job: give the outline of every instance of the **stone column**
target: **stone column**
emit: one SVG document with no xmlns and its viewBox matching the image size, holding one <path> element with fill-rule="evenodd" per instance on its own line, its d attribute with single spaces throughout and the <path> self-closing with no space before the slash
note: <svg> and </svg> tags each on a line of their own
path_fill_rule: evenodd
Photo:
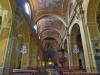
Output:
<svg viewBox="0 0 100 75">
<path fill-rule="evenodd" d="M 68 57 L 69 69 L 69 70 L 73 69 L 71 68 L 72 66 L 72 57 L 71 48 L 71 44 L 69 34 L 69 32 L 67 32 L 67 43 L 68 53 Z"/>
<path fill-rule="evenodd" d="M 96 69 L 92 69 L 91 67 L 96 67 L 96 64 L 94 60 L 95 60 L 92 46 L 90 35 L 88 27 L 87 26 L 89 25 L 86 24 L 84 12 L 82 5 L 82 1 L 81 0 L 77 0 L 78 8 L 79 6 L 80 16 L 82 21 L 81 32 L 83 34 L 82 37 L 85 41 L 81 41 L 85 43 L 83 43 L 83 48 L 87 50 L 84 50 L 85 57 L 86 67 L 88 72 L 94 72 L 92 71 L 96 72 Z M 85 53 L 86 53 L 86 54 L 85 55 Z"/>
<path fill-rule="evenodd" d="M 87 25 L 89 30 L 90 39 L 91 39 L 91 47 L 92 47 L 92 49 L 91 52 L 89 52 L 89 56 L 90 56 L 91 69 L 92 71 L 97 70 L 97 66 L 96 66 L 95 52 L 93 47 L 93 44 L 94 44 L 93 40 L 97 40 L 100 39 L 100 33 L 99 33 L 98 25 L 96 23 L 93 23 L 93 22 L 92 23 L 90 22 L 87 23 Z M 94 64 L 92 65 L 92 64 Z M 94 66 L 93 65 L 94 65 Z"/>
</svg>

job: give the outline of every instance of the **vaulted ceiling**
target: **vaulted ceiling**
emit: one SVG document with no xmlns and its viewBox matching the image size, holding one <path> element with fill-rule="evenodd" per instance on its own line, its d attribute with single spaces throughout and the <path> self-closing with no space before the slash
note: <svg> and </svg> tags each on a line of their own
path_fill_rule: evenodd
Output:
<svg viewBox="0 0 100 75">
<path fill-rule="evenodd" d="M 60 17 L 64 22 L 66 20 L 67 14 L 67 0 L 29 0 L 31 5 L 32 10 L 32 14 L 33 18 L 32 19 L 37 25 L 38 34 L 41 38 L 41 41 L 45 40 L 46 37 L 47 39 L 47 37 L 55 39 L 58 43 L 59 44 L 60 44 L 63 36 L 64 35 L 65 27 L 64 23 L 59 19 L 56 17 Z"/>
<path fill-rule="evenodd" d="M 50 14 L 48 13 L 58 15 L 64 18 L 66 16 L 67 12 L 66 13 L 67 9 L 67 0 L 29 0 L 32 8 L 32 10 L 34 13 L 33 14 L 38 17 L 39 16 L 43 15 L 44 14 Z"/>
<path fill-rule="evenodd" d="M 19 1 L 21 0 L 15 0 L 19 2 L 16 3 L 19 4 L 18 7 L 23 10 L 23 7 L 22 9 L 23 5 L 22 7 L 21 4 L 24 5 L 26 1 L 27 2 L 28 1 L 30 5 L 32 13 L 31 11 L 31 18 L 34 24 L 33 23 L 33 27 L 35 25 L 37 25 L 37 32 L 38 30 L 37 34 L 39 35 L 40 38 L 41 36 L 41 41 L 45 40 L 45 38 L 52 38 L 56 40 L 58 44 L 60 44 L 62 39 L 64 35 L 66 24 L 65 26 L 64 22 L 66 23 L 67 14 L 67 10 L 68 0 L 22 0 L 24 1 L 24 4 L 22 4 L 23 3 Z M 48 39 L 50 42 L 54 40 L 49 39 L 51 40 Z"/>
</svg>

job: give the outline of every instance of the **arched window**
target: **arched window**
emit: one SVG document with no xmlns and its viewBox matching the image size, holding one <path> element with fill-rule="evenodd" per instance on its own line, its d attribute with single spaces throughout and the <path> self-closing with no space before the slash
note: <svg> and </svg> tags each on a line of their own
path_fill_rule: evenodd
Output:
<svg viewBox="0 0 100 75">
<path fill-rule="evenodd" d="M 25 5 L 25 12 L 29 15 L 31 15 L 31 10 L 30 6 L 28 2 L 26 2 Z"/>
</svg>

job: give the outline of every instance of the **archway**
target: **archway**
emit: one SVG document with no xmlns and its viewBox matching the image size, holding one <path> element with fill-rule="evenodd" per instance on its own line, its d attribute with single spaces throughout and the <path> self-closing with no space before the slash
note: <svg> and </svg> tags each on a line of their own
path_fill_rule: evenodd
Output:
<svg viewBox="0 0 100 75">
<path fill-rule="evenodd" d="M 41 16 L 39 16 L 36 20 L 36 22 L 37 28 L 36 28 L 39 40 L 41 41 L 37 42 L 41 44 L 40 46 L 42 47 L 40 51 L 42 51 L 42 57 L 43 55 L 42 59 L 46 62 L 45 64 L 47 67 L 48 63 L 47 62 L 51 60 L 52 61 L 55 63 L 56 61 L 56 56 L 53 56 L 57 54 L 58 53 L 56 53 L 59 48 L 58 49 L 60 42 L 61 44 L 61 40 L 63 35 L 62 33 L 65 29 L 65 24 L 64 20 L 63 22 L 61 18 L 59 19 L 60 18 L 55 15 L 51 14 L 45 14 Z"/>
<path fill-rule="evenodd" d="M 71 65 L 73 70 L 85 70 L 85 61 L 83 49 L 82 41 L 81 37 L 80 28 L 78 24 L 74 24 L 74 25 L 71 31 L 71 37 L 70 35 L 71 43 L 71 50 L 72 58 L 71 62 L 72 60 L 72 65 Z"/>
<path fill-rule="evenodd" d="M 48 66 L 53 67 L 55 66 L 55 63 L 57 63 L 57 55 L 56 57 L 57 53 L 58 48 L 59 50 L 59 45 L 56 39 L 51 37 L 48 37 L 44 38 L 44 39 L 42 43 L 43 53 L 43 59 L 45 63 L 45 67 L 50 67 Z"/>
<path fill-rule="evenodd" d="M 93 61 L 93 67 L 92 67 L 92 65 L 91 66 L 92 68 L 91 68 L 92 71 L 92 69 L 94 70 L 97 71 L 97 69 L 100 66 L 100 64 L 97 63 L 100 63 L 100 61 L 99 61 L 100 59 L 98 59 L 98 57 L 96 58 L 97 54 L 95 53 L 96 52 L 96 48 L 97 46 L 100 45 L 99 43 L 100 43 L 100 30 L 99 30 L 100 28 L 99 28 L 100 26 L 99 26 L 99 14 L 100 14 L 100 6 L 99 5 L 100 5 L 100 0 L 89 0 L 88 9 L 87 9 L 86 17 L 87 17 L 87 25 L 88 25 L 88 29 L 89 29 L 89 34 L 91 38 L 91 40 L 92 41 L 91 44 L 93 45 L 91 46 L 93 49 L 92 49 L 93 51 L 92 52 L 94 52 L 93 54 L 94 54 L 92 59 L 91 59 Z M 97 44 L 99 44 L 97 45 Z M 94 56 L 94 55 L 96 55 Z M 91 13 L 92 12 L 92 13 Z M 92 46 L 93 46 L 93 47 Z M 93 68 L 94 67 L 94 68 Z"/>
</svg>

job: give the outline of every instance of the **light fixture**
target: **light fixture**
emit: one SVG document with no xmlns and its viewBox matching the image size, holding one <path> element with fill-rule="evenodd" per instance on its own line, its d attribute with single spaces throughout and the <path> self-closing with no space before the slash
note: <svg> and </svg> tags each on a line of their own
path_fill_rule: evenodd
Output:
<svg viewBox="0 0 100 75">
<path fill-rule="evenodd" d="M 40 35 L 39 38 L 40 40 Z"/>
<path fill-rule="evenodd" d="M 30 6 L 28 2 L 26 2 L 25 5 L 25 10 L 28 15 L 31 15 L 31 11 Z"/>
<path fill-rule="evenodd" d="M 50 62 L 49 60 L 48 65 L 52 65 L 53 64 L 51 60 Z"/>
<path fill-rule="evenodd" d="M 48 60 L 48 65 L 53 65 L 53 63 L 50 57 Z"/>
</svg>

